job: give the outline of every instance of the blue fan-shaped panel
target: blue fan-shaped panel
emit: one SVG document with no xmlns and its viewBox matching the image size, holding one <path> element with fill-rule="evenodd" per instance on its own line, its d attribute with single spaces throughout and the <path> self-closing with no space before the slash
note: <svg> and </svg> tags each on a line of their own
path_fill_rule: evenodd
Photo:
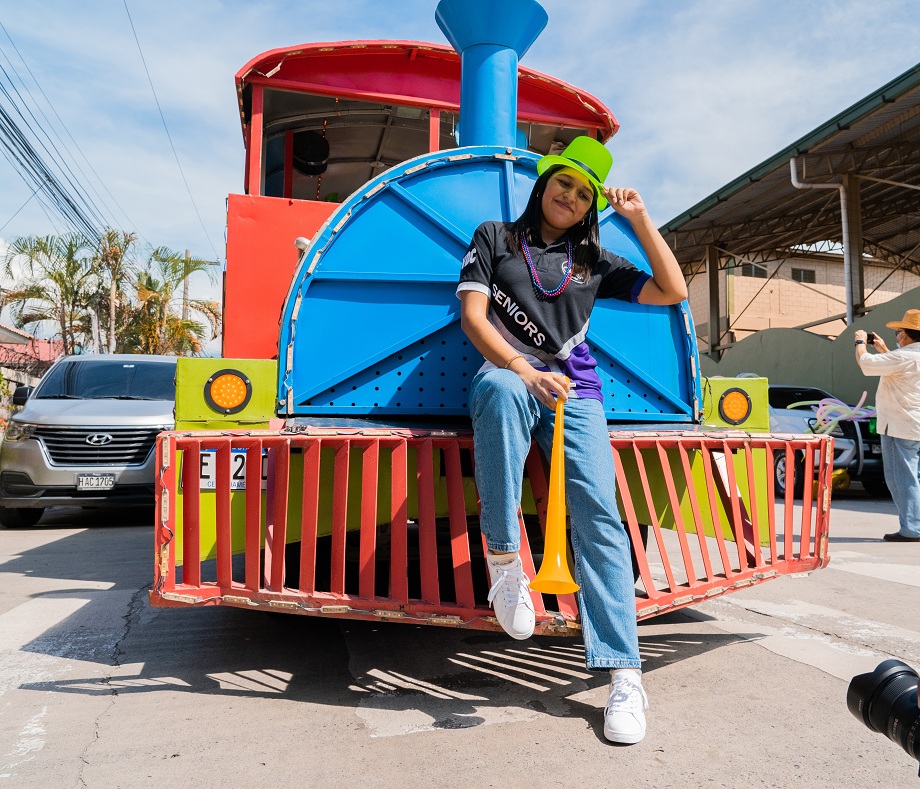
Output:
<svg viewBox="0 0 920 789">
<path fill-rule="evenodd" d="M 382 174 L 346 200 L 322 227 L 305 253 L 286 300 L 281 326 L 278 404 L 280 413 L 295 416 L 466 416 L 469 385 L 484 360 L 459 328 L 459 301 L 455 295 L 461 261 L 476 227 L 485 220 L 513 220 L 523 211 L 536 178 L 536 156 L 528 152 L 488 147 L 469 147 L 417 157 Z M 597 302 L 588 338 L 602 381 L 608 419 L 617 421 L 694 422 L 699 403 L 698 367 L 692 322 L 685 306 L 652 307 L 607 300 Z M 648 262 L 628 222 L 608 208 L 601 216 L 601 244 L 649 272 Z"/>
</svg>

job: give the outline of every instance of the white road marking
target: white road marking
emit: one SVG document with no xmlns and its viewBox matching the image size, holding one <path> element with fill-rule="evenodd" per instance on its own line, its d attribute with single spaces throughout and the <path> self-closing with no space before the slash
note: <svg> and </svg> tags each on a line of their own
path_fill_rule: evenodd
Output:
<svg viewBox="0 0 920 789">
<path fill-rule="evenodd" d="M 859 562 L 843 561 L 845 562 L 833 563 L 829 566 L 833 569 L 860 575 L 884 581 L 897 583 L 908 586 L 920 587 L 920 570 L 916 566 L 896 564 Z"/>
<path fill-rule="evenodd" d="M 103 591 L 113 588 L 115 584 L 111 582 L 96 581 L 80 579 L 69 579 L 49 578 L 28 574 L 3 572 L 3 580 L 4 588 L 14 591 L 17 596 L 30 597 L 52 593 L 70 592 L 74 596 L 85 591 Z"/>
<path fill-rule="evenodd" d="M 880 660 L 888 656 L 872 650 L 856 648 L 836 641 L 829 637 L 816 635 L 797 628 L 776 628 L 746 621 L 730 615 L 727 601 L 721 601 L 718 607 L 711 603 L 702 604 L 697 612 L 717 617 L 711 620 L 704 619 L 708 624 L 728 633 L 750 640 L 775 654 L 818 669 L 841 680 L 849 681 L 854 675 L 873 670 Z M 694 616 L 694 609 L 688 609 L 689 616 Z"/>
<path fill-rule="evenodd" d="M 44 736 L 46 732 L 43 720 L 49 709 L 45 706 L 32 717 L 20 731 L 18 740 L 6 754 L 6 761 L 0 769 L 0 779 L 15 777 L 16 773 L 12 772 L 17 766 L 33 759 L 37 753 L 43 749 L 45 745 Z"/>
<path fill-rule="evenodd" d="M 47 595 L 25 602 L 0 616 L 0 649 L 18 650 L 41 636 L 48 630 L 72 615 L 89 602 L 89 598 L 77 598 L 70 596 Z"/>
<path fill-rule="evenodd" d="M 726 602 L 753 612 L 776 617 L 811 626 L 832 628 L 836 635 L 847 641 L 862 642 L 883 637 L 887 640 L 901 641 L 911 645 L 920 646 L 920 632 L 898 627 L 885 623 L 853 616 L 844 611 L 797 600 L 792 600 L 783 604 L 747 599 L 725 598 Z"/>
</svg>

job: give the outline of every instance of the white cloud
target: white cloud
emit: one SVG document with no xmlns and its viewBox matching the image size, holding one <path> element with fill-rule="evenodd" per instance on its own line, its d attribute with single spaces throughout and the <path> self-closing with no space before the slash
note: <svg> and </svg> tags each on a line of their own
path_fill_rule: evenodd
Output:
<svg viewBox="0 0 920 789">
<path fill-rule="evenodd" d="M 915 64 L 917 35 L 920 31 L 920 7 L 904 0 L 820 2 L 714 1 L 644 3 L 625 8 L 599 1 L 585 4 L 586 14 L 566 13 L 564 1 L 545 3 L 551 12 L 549 33 L 533 48 L 540 67 L 586 88 L 610 105 L 623 127 L 611 145 L 619 176 L 645 193 L 658 221 L 664 222 L 791 143 Z M 582 40 L 582 46 L 560 54 L 557 48 L 560 41 Z"/>
</svg>

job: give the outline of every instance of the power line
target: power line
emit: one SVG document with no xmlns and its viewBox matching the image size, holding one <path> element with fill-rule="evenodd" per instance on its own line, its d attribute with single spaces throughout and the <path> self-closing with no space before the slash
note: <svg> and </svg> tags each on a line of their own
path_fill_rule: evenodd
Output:
<svg viewBox="0 0 920 789">
<path fill-rule="evenodd" d="M 4 67 L 0 64 L 0 72 L 6 79 L 10 88 L 16 95 L 16 100 L 1 83 L 0 88 L 12 107 L 32 133 L 33 139 L 43 149 L 48 160 L 56 165 L 58 170 L 84 208 L 104 225 L 105 221 L 95 204 L 83 193 L 79 180 L 67 163 L 61 156 L 57 146 L 51 139 L 48 132 L 37 118 L 21 93 Z M 31 123 L 23 114 L 23 107 L 31 119 Z M 23 82 L 23 89 L 32 97 L 27 87 Z M 0 51 L 6 58 L 6 54 L 0 47 Z M 15 73 L 15 68 L 10 64 L 11 69 Z M 40 113 L 41 109 L 36 107 Z"/>
<path fill-rule="evenodd" d="M 0 91 L 6 98 L 9 104 L 32 134 L 33 141 L 43 149 L 48 161 L 56 165 L 58 171 L 64 182 L 69 188 L 69 194 L 72 202 L 81 204 L 82 208 L 86 215 L 91 217 L 100 227 L 105 226 L 107 222 L 93 202 L 83 193 L 78 180 L 71 169 L 59 156 L 47 132 L 35 116 L 10 78 L 6 70 L 0 64 L 0 72 L 7 80 L 17 98 L 13 97 L 2 82 L 0 82 Z M 22 107 L 24 107 L 32 122 L 23 113 Z M 36 128 L 41 134 L 36 133 Z"/>
<path fill-rule="evenodd" d="M 219 261 L 220 256 L 211 240 L 193 196 L 174 145 L 151 78 L 128 6 L 127 0 L 123 0 L 125 9 L 147 78 L 167 137 L 187 192 L 203 231 L 214 254 Z"/>
<path fill-rule="evenodd" d="M 32 110 L 7 70 L 0 64 L 0 74 L 6 80 L 0 79 L 0 99 L 4 98 L 9 109 L 0 102 L 0 147 L 4 156 L 33 191 L 29 199 L 37 195 L 39 204 L 53 225 L 52 213 L 58 213 L 74 232 L 96 239 L 106 222 L 97 206 L 85 195 L 77 177 L 58 152 L 58 148 Z M 34 100 L 26 85 L 5 53 L 0 50 L 30 99 Z M 36 145 L 44 151 L 47 161 L 43 158 Z M 14 114 L 21 120 L 22 125 L 15 119 Z M 38 111 L 48 121 L 38 106 Z"/>
<path fill-rule="evenodd" d="M 61 215 L 75 231 L 96 239 L 99 234 L 99 229 L 74 200 L 45 163 L 4 107 L 0 104 L 0 146 L 3 150 L 3 154 L 22 178 L 39 193 L 39 202 L 43 203 L 43 198 L 50 202 L 50 207 Z"/>
<path fill-rule="evenodd" d="M 0 227 L 0 232 L 2 232 L 9 224 L 26 206 L 35 196 L 39 189 L 37 186 L 26 200 L 8 220 Z"/>
<path fill-rule="evenodd" d="M 60 127 L 70 140 L 97 181 L 127 221 L 129 227 L 135 227 L 135 223 L 131 219 L 109 190 L 75 139 L 52 103 L 6 28 L 0 20 L 0 28 L 6 36 L 35 85 L 58 122 Z M 7 60 L 13 72 L 17 74 L 22 85 L 43 117 L 52 127 L 52 132 L 61 144 L 61 149 L 70 152 L 37 102 L 32 95 L 23 79 L 18 73 L 8 55 Z M 81 167 L 71 153 L 71 158 L 90 188 L 101 200 L 107 211 L 112 212 L 104 198 L 97 192 Z"/>
</svg>

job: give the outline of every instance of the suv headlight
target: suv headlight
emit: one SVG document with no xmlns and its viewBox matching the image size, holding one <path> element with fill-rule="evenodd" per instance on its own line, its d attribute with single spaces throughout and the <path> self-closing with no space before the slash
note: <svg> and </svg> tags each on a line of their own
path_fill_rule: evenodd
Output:
<svg viewBox="0 0 920 789">
<path fill-rule="evenodd" d="M 8 425 L 4 438 L 5 442 L 16 443 L 24 441 L 32 437 L 36 428 L 34 424 L 23 423 L 13 420 Z"/>
</svg>

